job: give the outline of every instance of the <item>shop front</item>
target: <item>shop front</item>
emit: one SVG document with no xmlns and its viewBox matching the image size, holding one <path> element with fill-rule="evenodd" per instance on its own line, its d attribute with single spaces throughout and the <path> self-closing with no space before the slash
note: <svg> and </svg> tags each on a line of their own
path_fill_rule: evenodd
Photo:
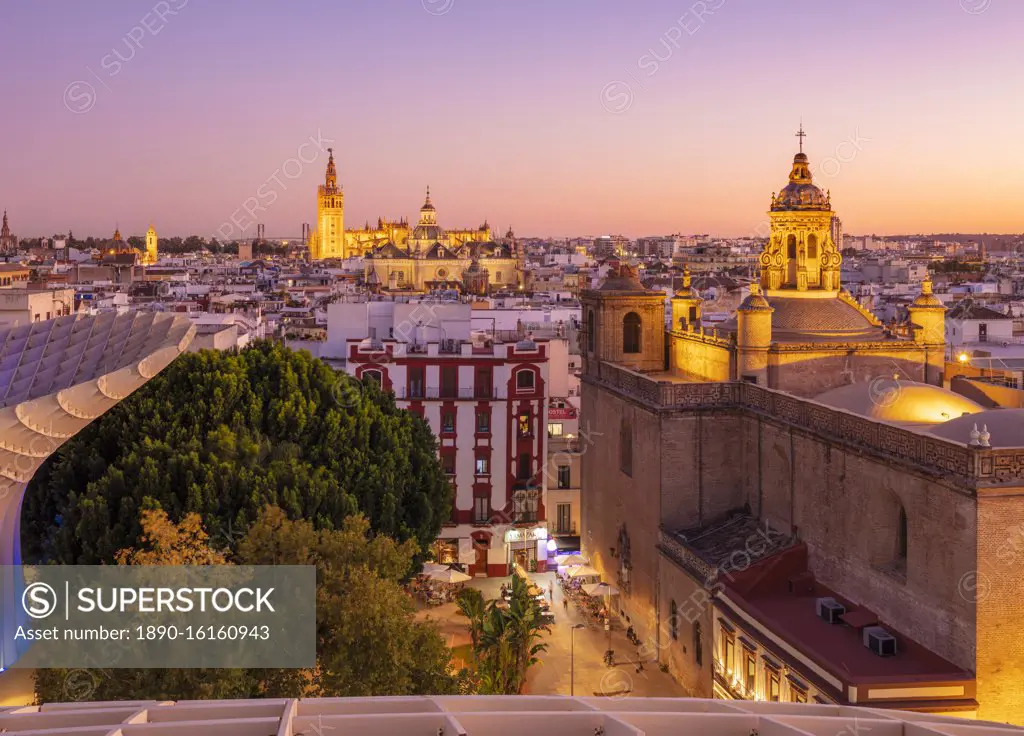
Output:
<svg viewBox="0 0 1024 736">
<path fill-rule="evenodd" d="M 548 533 L 544 526 L 530 528 L 510 529 L 505 532 L 505 542 L 507 553 L 507 560 L 510 571 L 514 562 L 529 572 L 546 572 Z"/>
</svg>

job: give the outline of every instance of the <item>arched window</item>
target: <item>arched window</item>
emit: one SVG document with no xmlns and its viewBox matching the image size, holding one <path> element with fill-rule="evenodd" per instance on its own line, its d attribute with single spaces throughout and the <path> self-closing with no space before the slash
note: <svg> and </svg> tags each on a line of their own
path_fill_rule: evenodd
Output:
<svg viewBox="0 0 1024 736">
<path fill-rule="evenodd" d="M 816 236 L 812 234 L 808 236 L 808 240 L 807 253 L 808 259 L 817 259 L 817 241 Z"/>
<path fill-rule="evenodd" d="M 669 619 L 670 635 L 673 640 L 678 640 L 678 630 L 677 605 L 674 599 L 670 600 L 669 613 Z"/>
<path fill-rule="evenodd" d="M 516 372 L 516 388 L 520 391 L 532 391 L 535 387 L 535 381 L 534 372 L 530 370 L 524 369 Z"/>
<path fill-rule="evenodd" d="M 379 387 L 383 387 L 382 376 L 382 371 L 374 369 L 372 370 L 364 370 L 360 376 L 364 379 L 368 379 L 376 383 Z"/>
<path fill-rule="evenodd" d="M 787 245 L 787 257 L 790 259 L 796 259 L 796 235 L 789 235 Z"/>
<path fill-rule="evenodd" d="M 634 312 L 629 312 L 623 319 L 623 352 L 629 354 L 641 353 L 641 329 L 642 325 L 640 316 Z"/>
<path fill-rule="evenodd" d="M 693 648 L 695 660 L 698 667 L 702 667 L 702 634 L 700 621 L 694 622 L 693 629 Z"/>
<path fill-rule="evenodd" d="M 595 350 L 595 315 L 592 309 L 588 310 L 587 319 L 587 341 L 588 351 L 592 354 Z"/>
</svg>

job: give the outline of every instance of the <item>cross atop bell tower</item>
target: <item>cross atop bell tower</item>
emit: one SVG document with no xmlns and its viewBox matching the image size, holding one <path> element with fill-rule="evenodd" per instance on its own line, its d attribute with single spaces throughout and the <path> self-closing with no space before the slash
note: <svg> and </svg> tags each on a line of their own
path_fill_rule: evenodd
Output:
<svg viewBox="0 0 1024 736">
<path fill-rule="evenodd" d="M 795 135 L 799 140 L 799 152 L 803 154 L 803 148 L 802 150 L 804 136 L 805 138 L 807 134 L 804 131 L 802 125 L 802 121 L 801 119 L 799 130 Z"/>
</svg>

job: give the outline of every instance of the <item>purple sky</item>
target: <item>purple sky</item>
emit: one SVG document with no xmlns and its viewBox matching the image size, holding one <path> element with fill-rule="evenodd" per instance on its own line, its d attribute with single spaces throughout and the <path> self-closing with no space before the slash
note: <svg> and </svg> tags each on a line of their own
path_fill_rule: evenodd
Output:
<svg viewBox="0 0 1024 736">
<path fill-rule="evenodd" d="M 808 134 L 805 147 L 848 232 L 1024 231 L 1024 89 L 1024 2 L 1013 0 L 786 1 L 736 0 L 358 0 L 269 2 L 246 0 L 4 0 L 0 33 L 3 163 L 0 169 L 0 208 L 8 208 L 14 233 L 25 236 L 74 230 L 75 235 L 142 234 L 151 221 L 161 234 L 240 234 L 231 217 L 256 232 L 243 208 L 248 197 L 269 236 L 299 235 L 301 223 L 315 220 L 315 186 L 322 181 L 326 155 L 304 142 L 331 138 L 346 199 L 346 225 L 357 226 L 380 215 L 415 219 L 427 183 L 444 226 L 513 225 L 518 235 L 709 233 L 740 235 L 759 233 L 771 193 L 785 185 L 801 116 Z"/>
</svg>

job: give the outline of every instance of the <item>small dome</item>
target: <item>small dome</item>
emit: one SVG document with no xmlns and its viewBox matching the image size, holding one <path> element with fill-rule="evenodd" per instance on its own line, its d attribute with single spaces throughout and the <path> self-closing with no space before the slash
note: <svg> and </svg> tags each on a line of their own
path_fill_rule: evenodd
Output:
<svg viewBox="0 0 1024 736">
<path fill-rule="evenodd" d="M 920 294 L 916 297 L 911 306 L 914 308 L 924 308 L 929 309 L 938 308 L 945 309 L 944 304 L 932 293 L 932 283 L 929 276 L 922 284 L 922 288 Z"/>
<path fill-rule="evenodd" d="M 646 293 L 647 290 L 639 280 L 638 274 L 636 269 L 626 264 L 622 264 L 619 268 L 611 270 L 599 289 L 601 291 L 640 292 Z"/>
<path fill-rule="evenodd" d="M 958 417 L 933 427 L 929 428 L 928 432 L 936 436 L 966 444 L 971 442 L 971 434 L 975 426 L 980 430 L 985 427 L 990 435 L 988 439 L 990 447 L 1024 447 L 1024 409 L 1002 409 L 996 408 L 983 411 L 967 416 Z"/>
<path fill-rule="evenodd" d="M 943 426 L 961 418 L 963 414 L 975 415 L 984 411 L 984 407 L 955 392 L 934 385 L 882 376 L 832 389 L 814 397 L 814 401 L 882 421 L 905 425 L 938 425 Z M 971 418 L 972 423 L 978 420 Z"/>
<path fill-rule="evenodd" d="M 770 312 L 774 311 L 768 300 L 761 294 L 760 284 L 751 284 L 749 294 L 738 307 L 738 311 L 749 312 Z"/>
</svg>

